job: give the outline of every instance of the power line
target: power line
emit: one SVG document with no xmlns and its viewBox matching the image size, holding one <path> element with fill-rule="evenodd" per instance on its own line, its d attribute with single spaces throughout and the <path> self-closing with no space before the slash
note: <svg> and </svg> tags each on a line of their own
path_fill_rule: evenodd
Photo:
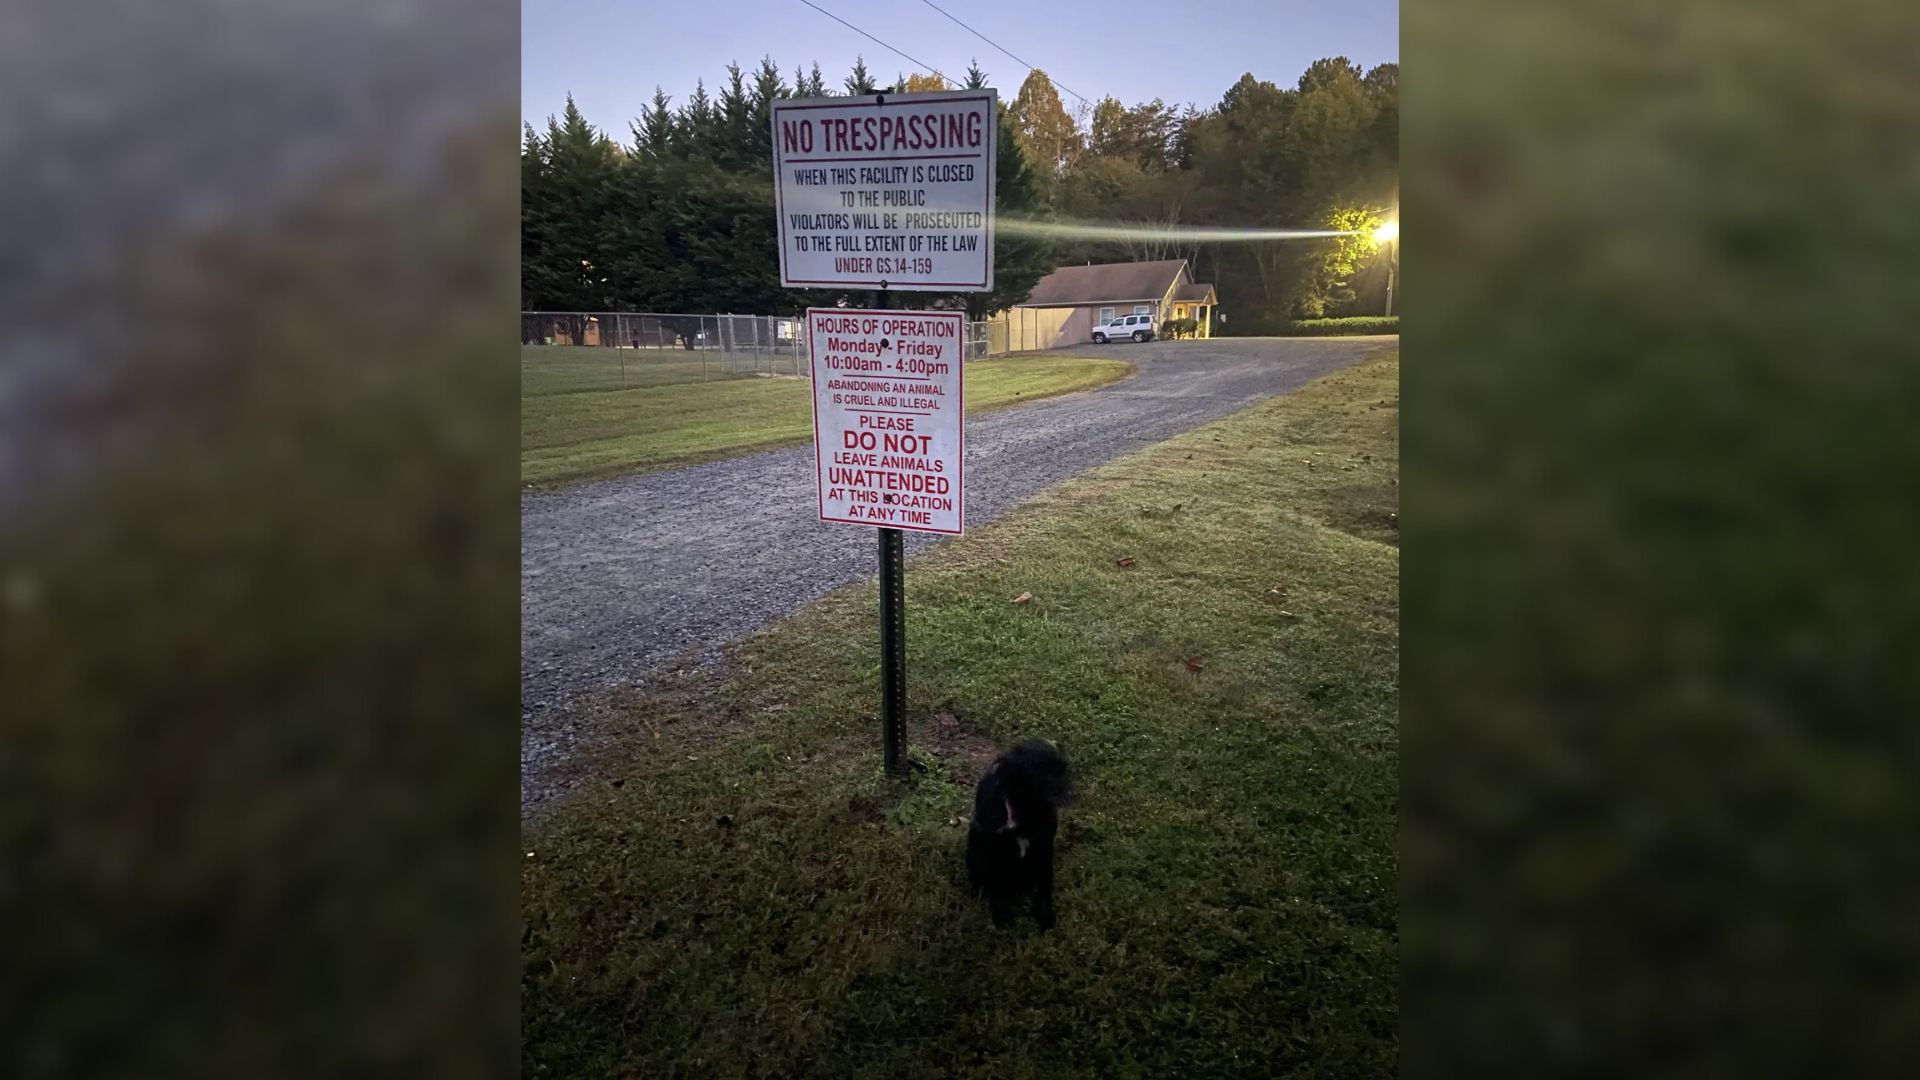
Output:
<svg viewBox="0 0 1920 1080">
<path fill-rule="evenodd" d="M 948 77 L 931 65 L 912 57 L 869 33 L 829 12 L 808 0 L 799 0 L 804 4 L 867 38 L 925 70 L 942 79 L 946 84 L 957 87 L 961 85 Z"/>
<path fill-rule="evenodd" d="M 1031 72 L 1038 69 L 1033 66 L 932 2 L 932 0 L 921 0 L 927 5 L 1023 66 Z M 1048 80 L 1055 86 L 1087 105 L 1093 105 L 1086 98 L 1048 76 Z"/>
</svg>

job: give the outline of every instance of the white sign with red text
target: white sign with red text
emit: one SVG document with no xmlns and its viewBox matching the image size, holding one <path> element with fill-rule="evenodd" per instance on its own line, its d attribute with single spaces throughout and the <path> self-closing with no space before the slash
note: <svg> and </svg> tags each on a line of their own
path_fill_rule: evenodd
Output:
<svg viewBox="0 0 1920 1080">
<path fill-rule="evenodd" d="M 964 530 L 963 313 L 815 308 L 806 311 L 810 351 L 819 517 L 825 521 L 956 535 Z"/>
<path fill-rule="evenodd" d="M 968 91 L 863 95 L 859 97 L 775 101 L 772 117 L 781 285 L 790 288 L 842 287 L 918 291 L 992 291 L 994 178 L 997 156 L 997 92 L 982 88 Z"/>
</svg>

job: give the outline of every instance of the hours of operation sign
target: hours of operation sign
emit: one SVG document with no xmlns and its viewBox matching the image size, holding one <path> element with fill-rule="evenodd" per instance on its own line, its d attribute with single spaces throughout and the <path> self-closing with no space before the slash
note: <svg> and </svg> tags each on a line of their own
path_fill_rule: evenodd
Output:
<svg viewBox="0 0 1920 1080">
<path fill-rule="evenodd" d="M 955 535 L 963 533 L 963 313 L 813 308 L 806 313 L 810 348 L 819 514 L 820 520 Z"/>
<path fill-rule="evenodd" d="M 772 116 L 782 286 L 795 288 L 843 287 L 931 291 L 991 291 L 997 93 L 990 89 L 950 92 L 864 95 L 860 97 L 775 101 Z"/>
</svg>

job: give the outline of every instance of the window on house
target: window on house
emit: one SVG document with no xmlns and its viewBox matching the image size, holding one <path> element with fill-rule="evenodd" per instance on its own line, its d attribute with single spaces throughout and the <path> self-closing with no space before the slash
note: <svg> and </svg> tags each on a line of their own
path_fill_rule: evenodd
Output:
<svg viewBox="0 0 1920 1080">
<path fill-rule="evenodd" d="M 1134 313 L 1138 315 L 1145 315 L 1150 314 L 1151 309 L 1149 305 L 1143 305 L 1134 306 Z"/>
<path fill-rule="evenodd" d="M 1111 307 L 1104 307 L 1099 309 L 1099 322 L 1103 324 L 1110 323 L 1114 320 L 1115 309 Z"/>
</svg>

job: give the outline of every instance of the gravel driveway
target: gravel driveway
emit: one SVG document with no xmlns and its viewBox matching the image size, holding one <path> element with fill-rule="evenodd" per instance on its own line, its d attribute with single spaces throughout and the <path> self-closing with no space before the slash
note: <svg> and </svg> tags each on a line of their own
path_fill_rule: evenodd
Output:
<svg viewBox="0 0 1920 1080">
<path fill-rule="evenodd" d="M 614 479 L 523 496 L 522 760 L 524 804 L 540 799 L 544 767 L 560 759 L 577 738 L 568 699 L 583 691 L 635 679 L 688 650 L 709 650 L 781 617 L 828 591 L 876 572 L 873 530 L 816 521 L 812 447 L 800 447 L 667 471 Z M 1081 347 L 1066 351 L 1123 358 L 1138 364 L 1137 375 L 1119 384 L 984 415 L 967 423 L 967 521 L 982 526 L 1044 487 L 1311 381 L 1397 343 L 1393 337 L 1301 339 L 1242 338 Z M 942 540 L 908 532 L 909 555 Z"/>
</svg>

